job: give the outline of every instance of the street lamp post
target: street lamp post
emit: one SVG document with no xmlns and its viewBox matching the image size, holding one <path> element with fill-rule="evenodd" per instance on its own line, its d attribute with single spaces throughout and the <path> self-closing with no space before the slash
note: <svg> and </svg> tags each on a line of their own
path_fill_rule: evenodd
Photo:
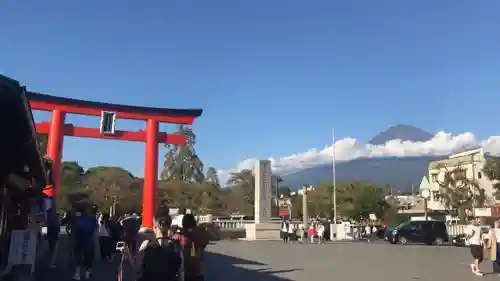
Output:
<svg viewBox="0 0 500 281">
<path fill-rule="evenodd" d="M 420 194 L 424 201 L 424 213 L 425 221 L 429 220 L 428 219 L 428 200 L 430 197 L 430 191 L 427 189 L 423 189 Z"/>
<path fill-rule="evenodd" d="M 279 217 L 280 217 L 280 208 L 279 201 L 280 199 L 279 184 L 284 181 L 283 180 L 278 174 L 276 177 L 276 192 L 275 190 L 276 196 L 276 216 Z"/>
<path fill-rule="evenodd" d="M 308 204 L 307 193 L 309 188 L 310 190 L 311 186 L 309 185 L 303 185 L 302 190 L 303 191 L 302 198 L 302 207 L 303 219 L 303 223 L 304 229 L 307 229 L 308 225 Z"/>
</svg>

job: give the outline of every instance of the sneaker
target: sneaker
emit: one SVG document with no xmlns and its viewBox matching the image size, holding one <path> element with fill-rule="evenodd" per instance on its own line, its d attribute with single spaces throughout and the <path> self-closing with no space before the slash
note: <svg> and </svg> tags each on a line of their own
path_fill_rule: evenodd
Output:
<svg viewBox="0 0 500 281">
<path fill-rule="evenodd" d="M 484 274 L 479 271 L 475 271 L 474 274 L 477 276 L 483 276 Z"/>
<path fill-rule="evenodd" d="M 77 281 L 81 280 L 80 272 L 79 271 L 75 272 L 75 273 L 72 278 L 73 280 L 77 280 Z"/>
<path fill-rule="evenodd" d="M 90 279 L 91 275 L 90 271 L 88 270 L 86 270 L 84 274 L 85 278 L 86 279 Z"/>
</svg>

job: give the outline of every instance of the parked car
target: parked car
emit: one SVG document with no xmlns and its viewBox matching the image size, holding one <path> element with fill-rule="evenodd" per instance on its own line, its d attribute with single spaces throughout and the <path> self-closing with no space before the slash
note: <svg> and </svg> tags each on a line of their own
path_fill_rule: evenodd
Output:
<svg viewBox="0 0 500 281">
<path fill-rule="evenodd" d="M 384 240 L 389 242 L 392 241 L 393 237 L 392 239 L 393 228 L 387 228 L 385 231 L 384 236 Z"/>
<path fill-rule="evenodd" d="M 469 246 L 468 245 L 468 240 L 466 235 L 465 234 L 461 234 L 452 237 L 452 246 L 463 247 Z"/>
<path fill-rule="evenodd" d="M 441 245 L 449 241 L 449 237 L 447 231 L 446 224 L 442 221 L 408 221 L 400 224 L 393 229 L 389 242 L 393 244 L 422 243 L 430 245 L 434 244 L 437 245 Z"/>
</svg>

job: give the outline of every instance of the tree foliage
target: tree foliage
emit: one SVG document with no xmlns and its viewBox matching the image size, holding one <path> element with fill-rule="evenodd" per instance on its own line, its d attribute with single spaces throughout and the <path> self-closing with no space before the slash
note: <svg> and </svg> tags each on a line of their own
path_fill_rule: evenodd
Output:
<svg viewBox="0 0 500 281">
<path fill-rule="evenodd" d="M 190 127 L 185 125 L 180 125 L 177 133 L 186 136 L 187 141 L 186 145 L 166 145 L 167 149 L 167 153 L 165 155 L 164 167 L 160 177 L 164 180 L 180 180 L 185 182 L 198 183 L 204 182 L 205 176 L 203 172 L 204 168 L 203 163 L 197 155 L 194 147 L 196 143 L 196 136 Z"/>
<path fill-rule="evenodd" d="M 494 196 L 496 200 L 500 200 L 500 157 L 496 156 L 498 157 L 492 157 L 488 158 L 483 170 L 484 173 L 489 180 L 493 181 L 493 186 L 495 190 Z"/>
<path fill-rule="evenodd" d="M 219 186 L 220 184 L 220 183 L 217 171 L 214 167 L 209 167 L 207 171 L 207 173 L 205 179 L 206 182 L 209 183 Z"/>
<path fill-rule="evenodd" d="M 449 168 L 444 166 L 437 167 L 444 172 L 442 179 L 438 177 L 436 180 L 439 186 L 438 199 L 442 201 L 449 210 L 457 210 L 461 218 L 465 219 L 466 210 L 470 210 L 476 207 L 483 207 L 486 201 L 486 197 L 484 189 L 480 187 L 477 181 L 467 178 L 467 170 L 460 165 L 458 165 L 453 168 Z"/>
<path fill-rule="evenodd" d="M 228 204 L 228 208 L 236 212 L 240 212 L 249 214 L 253 214 L 253 209 L 255 198 L 255 178 L 252 170 L 248 169 L 245 169 L 238 172 L 231 172 L 227 183 L 229 187 L 228 197 L 232 199 Z"/>
<path fill-rule="evenodd" d="M 239 212 L 248 215 L 253 215 L 255 195 L 255 178 L 252 170 L 243 170 L 231 173 L 226 187 L 222 187 L 216 169 L 212 167 L 208 168 L 205 175 L 203 163 L 197 155 L 194 146 L 196 142 L 196 137 L 190 127 L 181 125 L 178 133 L 184 134 L 187 138 L 187 144 L 183 146 L 169 145 L 165 157 L 164 166 L 158 186 L 157 199 L 158 206 L 189 208 L 199 213 L 211 213 L 215 215 L 226 215 Z M 141 213 L 143 180 L 134 176 L 128 171 L 119 167 L 102 166 L 90 168 L 86 170 L 76 162 L 71 161 L 62 163 L 60 208 L 71 209 L 80 204 L 96 204 L 101 211 L 107 211 L 114 204 L 118 213 L 129 212 Z M 395 208 L 390 201 L 386 202 L 383 197 L 388 193 L 385 189 L 363 182 L 338 182 L 336 190 L 338 215 L 345 218 L 358 219 L 364 218 L 373 213 L 380 217 L 385 219 L 394 213 Z M 330 216 L 332 212 L 332 203 L 333 187 L 332 183 L 324 183 L 308 193 L 308 207 L 310 215 Z M 290 197 L 292 202 L 292 215 L 299 218 L 302 214 L 302 201 L 301 196 L 292 196 L 292 189 L 280 185 L 279 196 Z M 38 134 L 41 151 L 46 151 L 48 139 L 47 135 Z M 272 194 L 276 195 L 276 177 L 274 177 L 272 190 Z"/>
<path fill-rule="evenodd" d="M 374 214 L 379 218 L 383 218 L 388 211 L 393 211 L 394 207 L 387 202 L 385 198 L 388 193 L 386 189 L 362 181 L 346 182 L 336 182 L 336 189 L 337 213 L 339 217 L 357 220 L 368 218 L 370 214 Z M 308 211 L 309 215 L 317 215 L 327 217 L 332 216 L 333 200 L 333 183 L 325 182 L 313 190 L 308 192 Z"/>
<path fill-rule="evenodd" d="M 142 191 L 142 183 L 138 183 L 139 180 L 134 177 L 130 172 L 118 167 L 108 167 L 102 166 L 91 168 L 86 171 L 76 162 L 63 162 L 62 166 L 60 195 L 61 194 L 60 208 L 67 209 L 73 209 L 80 204 L 95 204 L 99 207 L 101 211 L 107 211 L 114 204 L 118 206 L 118 209 L 125 211 L 139 211 Z"/>
<path fill-rule="evenodd" d="M 126 170 L 118 167 L 106 167 L 102 166 L 91 168 L 86 171 L 76 162 L 64 162 L 63 166 L 61 195 L 63 200 L 61 202 L 62 208 L 69 209 L 78 204 L 89 203 L 97 204 L 101 211 L 107 211 L 112 204 L 116 204 L 118 213 L 141 211 L 143 181 L 135 177 Z M 223 188 L 207 176 L 204 183 L 194 183 L 173 179 L 160 181 L 158 185 L 158 205 L 173 208 L 189 208 L 198 213 L 211 213 L 215 215 L 226 215 L 239 212 L 248 215 L 253 215 L 254 205 L 254 188 L 255 180 L 251 170 L 243 170 L 231 174 L 228 187 Z M 372 213 L 386 221 L 390 220 L 397 208 L 384 200 L 387 190 L 364 182 L 337 182 L 337 208 L 339 217 L 354 219 L 360 219 L 368 217 Z M 332 183 L 324 183 L 308 193 L 308 208 L 310 216 L 330 217 L 331 211 Z M 302 196 L 292 196 L 289 188 L 282 186 L 279 193 L 291 198 L 292 204 L 292 216 L 298 219 L 302 214 Z"/>
</svg>

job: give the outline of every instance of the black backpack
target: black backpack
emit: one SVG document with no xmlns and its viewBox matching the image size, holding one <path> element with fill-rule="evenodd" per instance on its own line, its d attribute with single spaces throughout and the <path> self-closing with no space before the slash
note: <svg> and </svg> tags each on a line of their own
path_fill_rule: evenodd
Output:
<svg viewBox="0 0 500 281">
<path fill-rule="evenodd" d="M 162 244 L 156 243 L 149 243 L 144 252 L 144 257 L 142 263 L 142 269 L 138 281 L 171 281 L 178 280 L 178 276 L 180 273 L 182 262 L 182 248 L 179 242 L 168 238 L 160 238 L 157 240 L 161 240 Z"/>
</svg>

